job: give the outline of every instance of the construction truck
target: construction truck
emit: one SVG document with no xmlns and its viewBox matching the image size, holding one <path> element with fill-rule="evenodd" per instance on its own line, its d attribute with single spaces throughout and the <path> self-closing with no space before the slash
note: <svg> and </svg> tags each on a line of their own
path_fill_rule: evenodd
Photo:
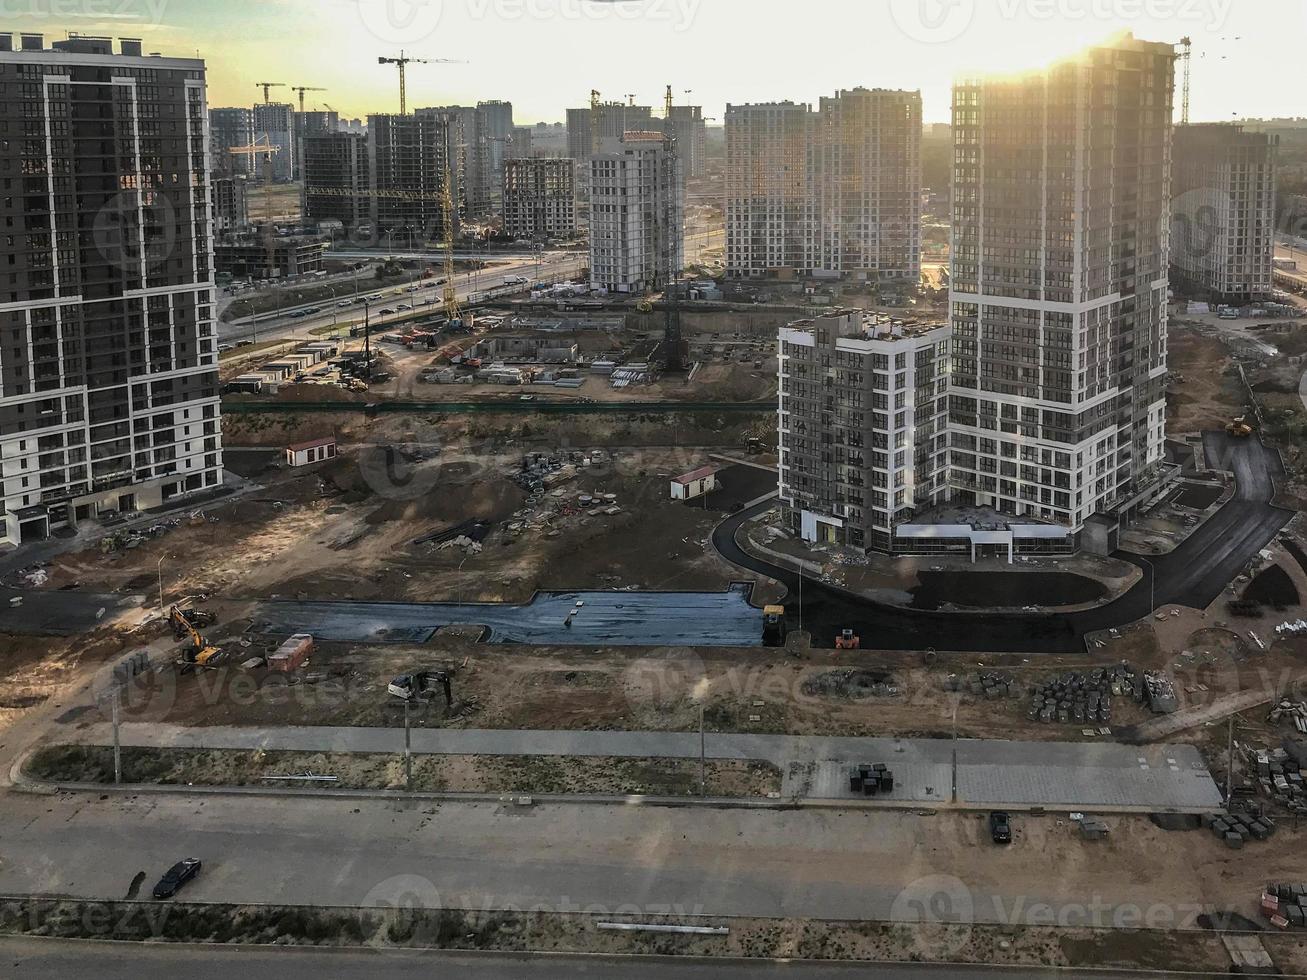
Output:
<svg viewBox="0 0 1307 980">
<path fill-rule="evenodd" d="M 407 701 L 429 701 L 435 698 L 437 688 L 443 692 L 447 710 L 452 708 L 452 687 L 449 672 L 442 670 L 428 669 L 394 677 L 387 688 L 389 694 Z"/>
<path fill-rule="evenodd" d="M 784 645 L 787 634 L 787 630 L 785 618 L 785 608 L 780 605 L 768 605 L 763 608 L 763 631 L 762 635 L 764 645 L 770 647 L 779 647 Z"/>
<path fill-rule="evenodd" d="M 1253 429 L 1252 425 L 1248 423 L 1246 416 L 1241 416 L 1232 419 L 1226 426 L 1226 432 L 1231 436 L 1237 438 L 1247 438 L 1252 435 Z"/>
<path fill-rule="evenodd" d="M 222 649 L 209 643 L 199 632 L 184 612 L 179 607 L 173 606 L 168 617 L 176 630 L 180 630 L 182 636 L 189 636 L 189 643 L 183 647 L 180 658 L 176 663 L 183 673 L 199 668 L 216 668 L 225 657 Z"/>
<path fill-rule="evenodd" d="M 755 455 L 762 454 L 765 450 L 765 446 L 761 438 L 753 437 L 747 437 L 745 444 L 745 450 L 750 455 Z"/>
</svg>

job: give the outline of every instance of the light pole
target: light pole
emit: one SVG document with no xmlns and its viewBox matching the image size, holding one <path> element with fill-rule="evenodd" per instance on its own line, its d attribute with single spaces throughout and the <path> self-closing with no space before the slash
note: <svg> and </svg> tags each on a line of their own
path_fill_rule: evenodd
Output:
<svg viewBox="0 0 1307 980">
<path fill-rule="evenodd" d="M 157 568 L 157 572 L 159 596 L 159 608 L 161 617 L 164 617 L 164 595 L 162 575 L 162 563 L 168 556 L 166 553 L 158 558 Z"/>
<path fill-rule="evenodd" d="M 1154 613 L 1156 608 L 1155 597 L 1155 568 L 1150 560 L 1140 555 L 1139 558 L 1149 568 L 1149 584 L 1150 596 L 1148 612 L 1148 617 Z"/>
</svg>

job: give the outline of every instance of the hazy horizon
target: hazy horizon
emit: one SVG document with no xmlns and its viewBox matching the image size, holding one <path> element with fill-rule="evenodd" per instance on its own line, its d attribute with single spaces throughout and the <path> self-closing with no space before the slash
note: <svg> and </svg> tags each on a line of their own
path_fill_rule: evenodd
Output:
<svg viewBox="0 0 1307 980">
<path fill-rule="evenodd" d="M 466 64 L 412 64 L 408 70 L 409 107 L 511 100 L 518 124 L 563 121 L 566 108 L 585 105 L 593 87 L 609 98 L 662 106 L 665 84 L 672 83 L 677 103 L 699 104 L 719 123 L 725 104 L 790 100 L 811 103 L 843 87 L 921 89 L 926 122 L 948 122 L 950 81 L 964 70 L 1003 71 L 1036 67 L 1124 29 L 1144 39 L 1173 42 L 1188 34 L 1194 43 L 1192 119 L 1202 121 L 1302 116 L 1300 94 L 1266 86 L 1266 63 L 1294 58 L 1307 18 L 1300 0 L 1268 0 L 1239 7 L 1230 0 L 921 0 L 881 0 L 853 6 L 834 0 L 818 0 L 799 9 L 780 0 L 224 0 L 84 0 L 79 5 L 35 0 L 21 12 L 12 12 L 5 28 L 63 37 L 67 32 L 142 37 L 148 51 L 203 58 L 208 66 L 210 106 L 250 105 L 263 98 L 255 83 L 266 80 L 327 89 L 306 94 L 306 108 L 331 106 L 348 118 L 398 110 L 397 71 L 376 61 L 404 50 L 414 57 L 464 60 Z M 275 101 L 298 102 L 287 86 L 272 89 Z"/>
</svg>

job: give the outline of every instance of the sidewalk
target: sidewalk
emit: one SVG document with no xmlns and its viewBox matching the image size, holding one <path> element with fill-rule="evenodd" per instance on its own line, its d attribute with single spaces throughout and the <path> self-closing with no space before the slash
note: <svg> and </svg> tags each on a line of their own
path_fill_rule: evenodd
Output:
<svg viewBox="0 0 1307 980">
<path fill-rule="evenodd" d="M 703 739 L 704 758 L 768 761 L 783 773 L 782 797 L 794 799 L 853 799 L 848 784 L 849 767 L 855 764 L 885 763 L 895 774 L 895 789 L 879 798 L 892 803 L 1084 809 L 1100 812 L 1203 812 L 1221 808 L 1220 793 L 1195 748 L 1189 745 L 1129 746 L 1113 743 L 1006 742 L 1001 740 L 861 738 L 707 733 Z M 698 732 L 552 731 L 548 730 L 412 729 L 412 752 L 419 754 L 695 759 L 701 754 Z M 148 748 L 402 754 L 404 746 L 403 728 L 293 727 L 275 729 L 128 723 L 120 727 L 121 745 Z M 111 745 L 112 727 L 102 722 L 72 734 L 74 743 Z"/>
</svg>

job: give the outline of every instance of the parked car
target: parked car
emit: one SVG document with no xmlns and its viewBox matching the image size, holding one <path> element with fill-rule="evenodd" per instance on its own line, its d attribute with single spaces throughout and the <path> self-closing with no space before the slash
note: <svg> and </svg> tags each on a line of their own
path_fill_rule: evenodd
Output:
<svg viewBox="0 0 1307 980">
<path fill-rule="evenodd" d="M 395 313 L 395 310 L 388 308 L 383 308 L 379 311 L 379 315 L 391 315 Z"/>
<path fill-rule="evenodd" d="M 235 346 L 238 348 L 245 347 L 254 345 L 252 340 L 242 340 L 237 342 Z"/>
<path fill-rule="evenodd" d="M 1009 815 L 1002 811 L 995 811 L 990 813 L 990 829 L 993 842 L 997 844 L 1007 844 L 1011 842 L 1012 838 L 1011 828 Z"/>
<path fill-rule="evenodd" d="M 154 898 L 159 899 L 171 898 L 178 892 L 183 885 L 199 875 L 201 868 L 201 861 L 196 858 L 186 858 L 171 867 L 154 887 L 153 892 Z"/>
</svg>

